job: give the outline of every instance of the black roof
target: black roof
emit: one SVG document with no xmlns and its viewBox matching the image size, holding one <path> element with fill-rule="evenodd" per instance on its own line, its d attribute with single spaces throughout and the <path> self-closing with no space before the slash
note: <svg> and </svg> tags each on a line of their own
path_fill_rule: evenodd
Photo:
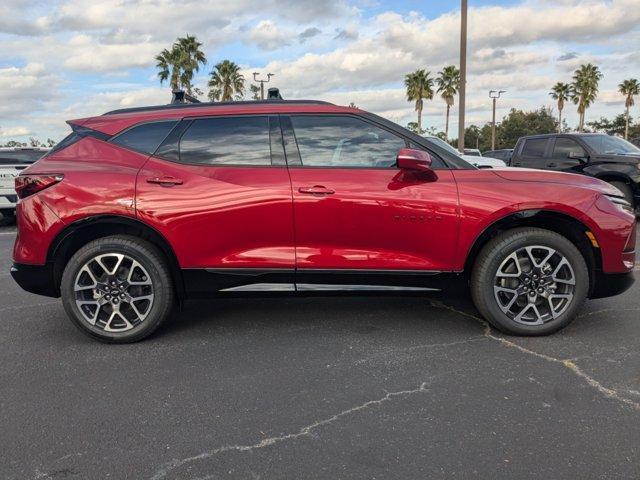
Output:
<svg viewBox="0 0 640 480">
<path fill-rule="evenodd" d="M 140 112 L 159 110 L 209 108 L 219 106 L 242 105 L 277 104 L 310 104 L 333 105 L 329 102 L 316 100 L 292 100 L 270 99 L 268 100 L 238 101 L 220 102 L 185 103 L 176 103 L 161 105 L 127 108 L 114 110 L 104 113 L 105 115 Z"/>
</svg>

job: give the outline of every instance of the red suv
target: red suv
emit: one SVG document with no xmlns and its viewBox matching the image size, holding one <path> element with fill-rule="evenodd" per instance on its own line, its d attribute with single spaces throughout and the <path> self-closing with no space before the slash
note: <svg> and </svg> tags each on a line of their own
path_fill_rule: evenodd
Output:
<svg viewBox="0 0 640 480">
<path fill-rule="evenodd" d="M 42 159 L 25 170 L 16 180 L 18 233 L 14 249 L 13 277 L 27 291 L 59 298 L 75 325 L 94 338 L 110 342 L 129 342 L 145 338 L 170 316 L 174 306 L 185 299 L 273 293 L 348 292 L 430 292 L 468 283 L 477 309 L 493 326 L 512 334 L 542 336 L 568 325 L 585 299 L 620 294 L 632 284 L 635 258 L 635 218 L 620 191 L 597 179 L 563 173 L 518 169 L 477 169 L 432 142 L 376 115 L 319 101 L 273 101 L 170 105 L 118 110 L 96 117 L 70 121 L 73 132 Z"/>
</svg>

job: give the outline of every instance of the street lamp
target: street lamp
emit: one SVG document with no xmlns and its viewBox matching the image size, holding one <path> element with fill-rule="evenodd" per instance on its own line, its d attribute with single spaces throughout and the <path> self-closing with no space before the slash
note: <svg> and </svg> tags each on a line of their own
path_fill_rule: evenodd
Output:
<svg viewBox="0 0 640 480">
<path fill-rule="evenodd" d="M 261 100 L 264 100 L 264 84 L 269 82 L 272 76 L 276 75 L 268 72 L 267 76 L 267 80 L 258 80 L 258 78 L 259 72 L 253 72 L 253 76 L 254 80 L 256 83 L 260 83 L 261 96 Z"/>
<path fill-rule="evenodd" d="M 460 153 L 464 153 L 465 139 L 465 107 L 466 85 L 466 67 L 467 45 L 467 16 L 468 4 L 467 0 L 461 0 L 461 23 L 460 46 L 460 76 L 459 99 L 459 114 L 458 149 Z"/>
<path fill-rule="evenodd" d="M 503 90 L 491 90 L 489 93 L 489 98 L 491 98 L 493 103 L 492 118 L 492 133 L 491 150 L 495 150 L 495 143 L 496 121 L 496 103 L 498 98 L 500 98 L 501 94 L 507 92 Z"/>
</svg>

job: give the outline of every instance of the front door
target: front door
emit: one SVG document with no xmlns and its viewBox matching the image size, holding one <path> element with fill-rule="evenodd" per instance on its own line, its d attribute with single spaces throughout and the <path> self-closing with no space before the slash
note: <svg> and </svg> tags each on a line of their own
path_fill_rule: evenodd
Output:
<svg viewBox="0 0 640 480">
<path fill-rule="evenodd" d="M 556 137 L 552 152 L 547 162 L 548 169 L 565 171 L 571 173 L 581 173 L 582 169 L 588 158 L 587 154 L 583 147 L 576 141 L 567 137 Z"/>
<path fill-rule="evenodd" d="M 437 169 L 438 180 L 433 181 L 420 174 L 402 171 L 396 167 L 396 154 L 408 144 L 405 139 L 362 117 L 347 115 L 293 115 L 282 119 L 293 191 L 296 247 L 297 289 L 329 287 L 333 284 L 341 284 L 345 288 L 376 284 L 393 284 L 420 285 L 418 273 L 432 275 L 438 272 L 450 270 L 456 245 L 459 224 L 457 186 L 449 169 Z"/>
</svg>

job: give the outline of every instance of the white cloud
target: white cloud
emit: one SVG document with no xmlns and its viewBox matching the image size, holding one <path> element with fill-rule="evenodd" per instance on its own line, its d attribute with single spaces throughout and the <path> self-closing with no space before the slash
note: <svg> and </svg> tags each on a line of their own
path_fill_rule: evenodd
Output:
<svg viewBox="0 0 640 480">
<path fill-rule="evenodd" d="M 21 126 L 13 127 L 4 129 L 0 127 L 0 137 L 13 137 L 26 136 L 32 133 L 28 128 Z"/>
<path fill-rule="evenodd" d="M 279 28 L 274 22 L 267 20 L 262 20 L 249 32 L 249 40 L 254 43 L 260 48 L 267 50 L 273 50 L 281 48 L 290 44 L 290 40 L 295 35 L 290 32 L 285 31 Z"/>
</svg>

